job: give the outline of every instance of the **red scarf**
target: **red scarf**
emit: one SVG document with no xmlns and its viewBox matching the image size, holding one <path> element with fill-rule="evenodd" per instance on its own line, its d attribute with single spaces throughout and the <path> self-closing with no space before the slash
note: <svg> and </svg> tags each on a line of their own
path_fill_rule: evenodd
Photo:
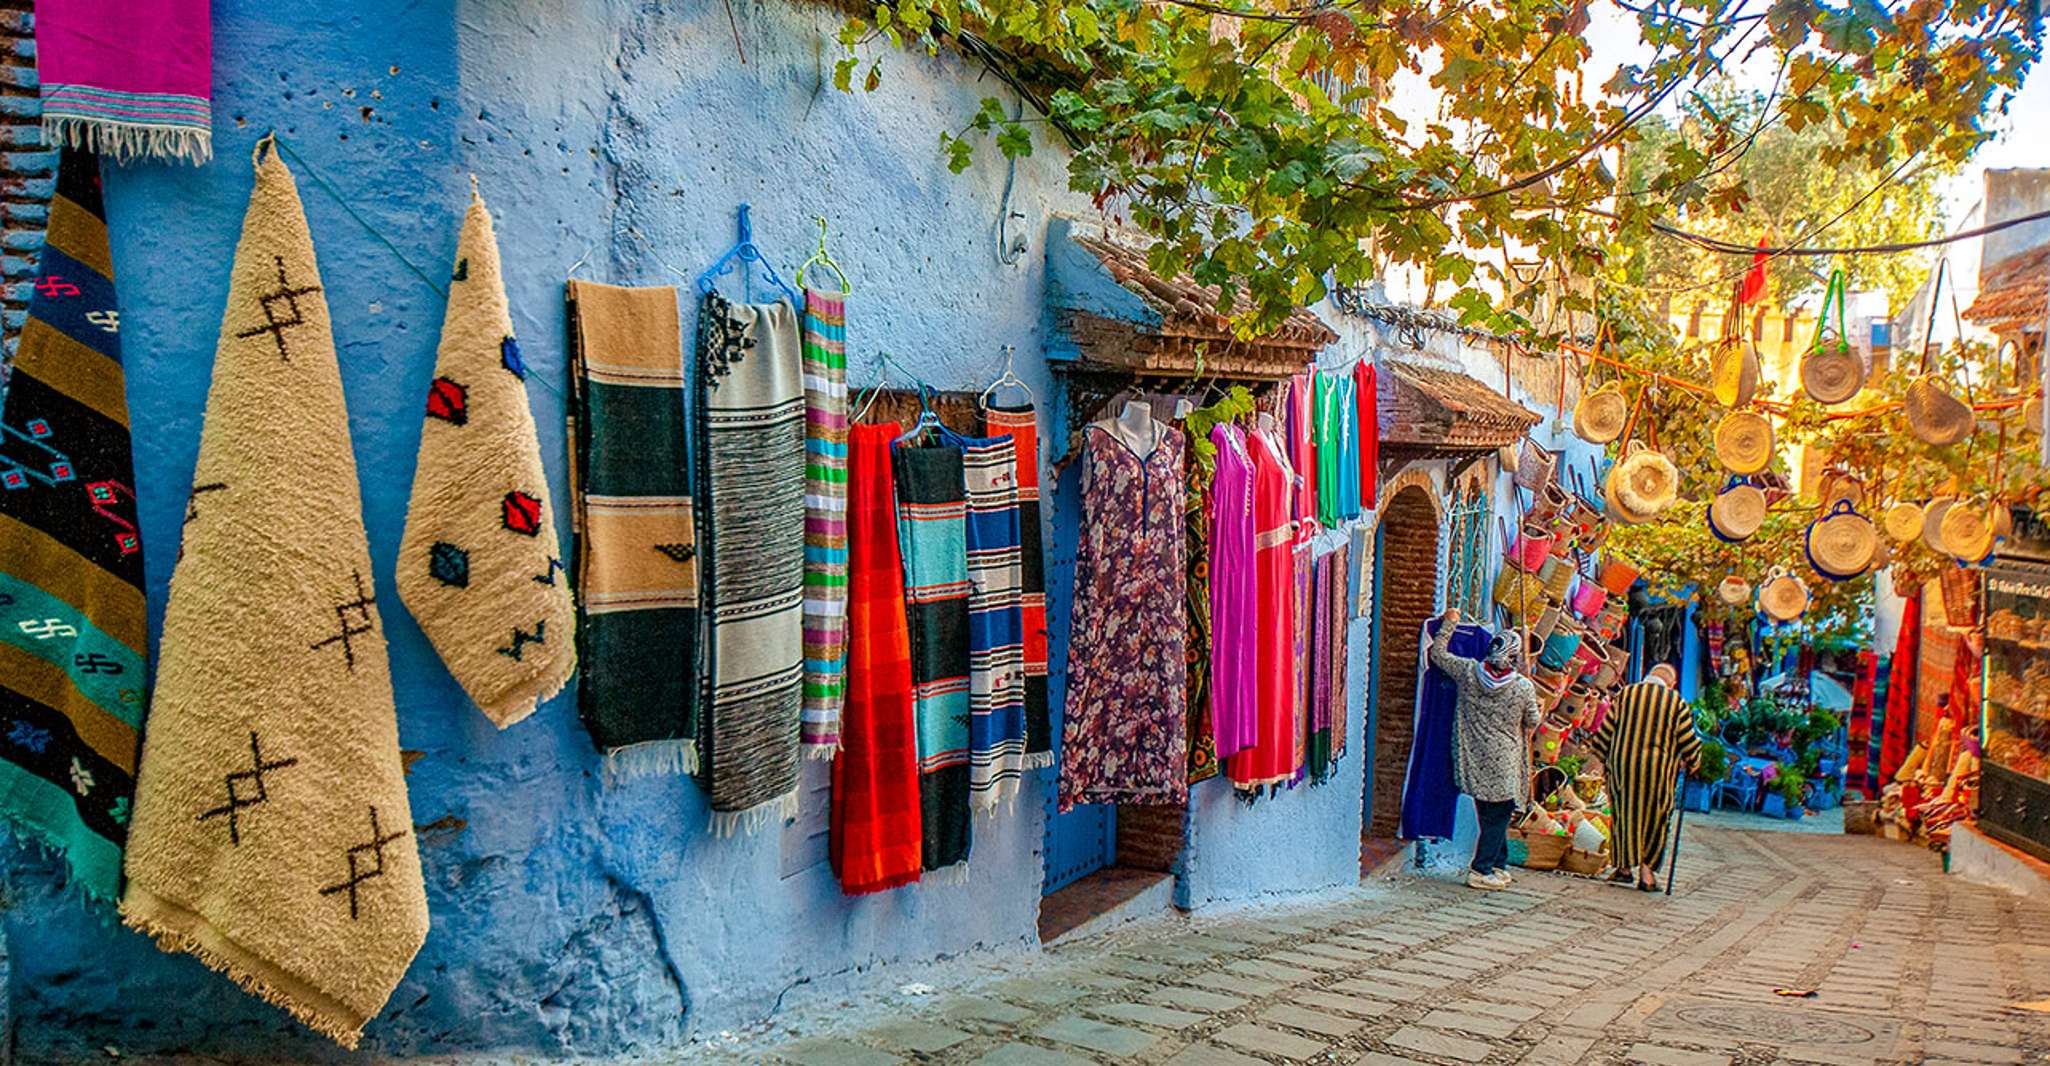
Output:
<svg viewBox="0 0 2050 1066">
<path fill-rule="evenodd" d="M 840 747 L 833 764 L 830 851 L 832 864 L 847 895 L 867 894 L 918 881 L 922 866 L 922 830 L 909 641 L 889 445 L 901 428 L 892 424 L 850 426 L 848 504 L 849 587 L 847 688 Z"/>
<path fill-rule="evenodd" d="M 1892 781 L 1899 767 L 1906 757 L 1911 737 L 1910 723 L 1916 699 L 1922 608 L 1922 596 L 1917 592 L 1906 596 L 1902 622 L 1892 662 L 1884 724 L 1879 779 L 1880 785 Z"/>
</svg>

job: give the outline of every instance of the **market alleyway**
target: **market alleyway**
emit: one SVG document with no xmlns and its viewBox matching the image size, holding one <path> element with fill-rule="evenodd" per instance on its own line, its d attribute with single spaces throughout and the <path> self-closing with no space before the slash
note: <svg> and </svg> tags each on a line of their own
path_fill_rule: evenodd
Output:
<svg viewBox="0 0 2050 1066">
<path fill-rule="evenodd" d="M 2050 1055 L 2050 1017 L 2009 1007 L 2050 996 L 2050 905 L 1945 877 L 1931 853 L 1881 839 L 1689 828 L 1676 893 L 1670 900 L 1559 874 L 1523 874 L 1510 891 L 1483 894 L 1435 877 L 1390 870 L 1356 892 L 1303 907 L 1276 905 L 1213 919 L 1166 919 L 1054 948 L 1028 960 L 963 959 L 936 967 L 874 975 L 869 989 L 807 998 L 795 991 L 768 1033 L 726 1037 L 688 1057 L 691 1062 L 781 1062 L 799 1066 L 885 1066 L 901 1062 L 1025 1066 L 1127 1063 L 1185 1066 L 1258 1066 L 1262 1063 L 1643 1063 L 1665 1066 L 1766 1063 L 2044 1062 Z M 1815 990 L 1808 1000 L 1775 995 L 1779 988 Z"/>
</svg>

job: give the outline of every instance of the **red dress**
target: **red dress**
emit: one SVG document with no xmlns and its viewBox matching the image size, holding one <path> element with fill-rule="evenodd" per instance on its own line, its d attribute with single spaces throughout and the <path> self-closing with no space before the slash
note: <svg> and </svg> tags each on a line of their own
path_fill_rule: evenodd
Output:
<svg viewBox="0 0 2050 1066">
<path fill-rule="evenodd" d="M 1257 619 L 1255 705 L 1255 743 L 1228 760 L 1227 773 L 1238 787 L 1253 788 L 1293 779 L 1296 762 L 1298 701 L 1295 667 L 1296 584 L 1293 519 L 1294 474 L 1280 448 L 1266 433 L 1249 433 L 1247 443 L 1254 465 L 1255 597 Z"/>
</svg>

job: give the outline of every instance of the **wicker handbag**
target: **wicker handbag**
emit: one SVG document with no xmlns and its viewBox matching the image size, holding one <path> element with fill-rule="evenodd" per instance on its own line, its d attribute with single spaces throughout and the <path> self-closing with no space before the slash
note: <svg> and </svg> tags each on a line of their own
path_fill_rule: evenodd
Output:
<svg viewBox="0 0 2050 1066">
<path fill-rule="evenodd" d="M 1646 519 L 1654 517 L 1672 505 L 1677 496 L 1679 475 L 1676 467 L 1664 454 L 1633 440 L 1629 445 L 1613 476 L 1616 496 L 1631 512 Z"/>
<path fill-rule="evenodd" d="M 1956 630 L 1975 630 L 1978 626 L 1981 602 L 1980 571 L 1960 568 L 1945 571 L 1940 577 L 1940 589 L 1947 625 Z"/>
<path fill-rule="evenodd" d="M 1936 446 L 1954 445 L 1968 436 L 1975 424 L 1971 407 L 1939 385 L 1929 371 L 1929 367 L 1938 294 L 1941 290 L 1947 271 L 1948 259 L 1940 259 L 1931 292 L 1930 311 L 1925 329 L 1919 370 L 1905 391 L 1903 407 L 1910 430 L 1925 443 Z"/>
<path fill-rule="evenodd" d="M 1752 594 L 1752 587 L 1749 582 L 1735 575 L 1727 575 L 1716 587 L 1716 594 L 1724 604 L 1734 606 L 1748 601 Z"/>
<path fill-rule="evenodd" d="M 1791 622 L 1804 614 L 1809 604 L 1809 593 L 1804 583 L 1782 567 L 1774 567 L 1758 590 L 1758 607 L 1767 617 L 1778 622 Z"/>
<path fill-rule="evenodd" d="M 1578 848 L 1569 848 L 1558 866 L 1561 871 L 1584 877 L 1598 876 L 1608 865 L 1607 854 L 1585 851 Z"/>
<path fill-rule="evenodd" d="M 1906 543 L 1919 538 L 1923 530 L 1924 518 L 1922 506 L 1910 502 L 1902 501 L 1893 504 L 1884 512 L 1883 523 L 1887 535 L 1895 542 Z"/>
<path fill-rule="evenodd" d="M 1514 472 L 1513 481 L 1519 487 L 1536 492 L 1553 483 L 1557 465 L 1557 456 L 1525 436 L 1516 446 L 1515 460 L 1511 468 Z"/>
<path fill-rule="evenodd" d="M 1805 536 L 1806 550 L 1811 567 L 1821 576 L 1832 581 L 1842 581 L 1862 575 L 1870 568 L 1877 545 L 1877 537 L 1870 521 L 1853 509 L 1847 500 L 1839 500 L 1826 514 L 1810 523 Z"/>
<path fill-rule="evenodd" d="M 1948 550 L 1943 541 L 1941 530 L 1943 521 L 1949 510 L 1957 501 L 1950 497 L 1938 497 L 1931 500 L 1923 509 L 1923 523 L 1920 533 L 1921 539 L 1925 546 L 1939 555 L 1947 554 Z"/>
<path fill-rule="evenodd" d="M 1711 357 L 1711 392 L 1718 403 L 1731 409 L 1748 405 L 1755 396 L 1760 373 L 1760 363 L 1755 347 L 1740 337 L 1725 336 Z"/>
<path fill-rule="evenodd" d="M 1740 478 L 1732 477 L 1711 503 L 1707 513 L 1711 530 L 1718 538 L 1727 542 L 1741 542 L 1753 536 L 1763 524 L 1768 508 L 1764 491 Z"/>
<path fill-rule="evenodd" d="M 1819 313 L 1815 338 L 1799 370 L 1804 391 L 1817 402 L 1826 405 L 1838 404 L 1850 399 L 1863 387 L 1865 372 L 1862 364 L 1848 342 L 1844 325 L 1845 278 L 1840 270 L 1830 274 L 1823 304 Z M 1830 338 L 1827 323 L 1833 305 L 1836 315 L 1834 338 Z"/>
<path fill-rule="evenodd" d="M 1583 396 L 1576 405 L 1574 413 L 1574 426 L 1576 434 L 1589 443 L 1600 445 L 1610 443 L 1622 434 L 1629 416 L 1629 404 L 1619 384 L 1613 381 Z"/>
<path fill-rule="evenodd" d="M 1535 575 L 1513 566 L 1503 566 L 1493 587 L 1493 600 L 1509 612 L 1513 620 L 1519 622 L 1534 617 L 1549 602 L 1543 585 Z"/>
<path fill-rule="evenodd" d="M 1770 466 L 1775 451 L 1775 433 L 1771 422 L 1765 416 L 1749 411 L 1731 411 L 1720 420 L 1714 433 L 1714 450 L 1719 463 L 1731 473 L 1746 476 L 1761 472 Z"/>
<path fill-rule="evenodd" d="M 1945 551 L 1966 563 L 1977 563 L 1990 555 L 1995 533 L 1990 507 L 1973 502 L 1961 501 L 1950 507 L 1941 521 L 1938 535 Z"/>
</svg>

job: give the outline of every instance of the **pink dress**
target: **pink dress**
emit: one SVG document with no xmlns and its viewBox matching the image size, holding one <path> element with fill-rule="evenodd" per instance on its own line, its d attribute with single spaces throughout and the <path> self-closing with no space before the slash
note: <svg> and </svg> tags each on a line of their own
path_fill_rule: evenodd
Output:
<svg viewBox="0 0 2050 1066">
<path fill-rule="evenodd" d="M 1256 621 L 1255 745 L 1241 751 L 1228 762 L 1229 777 L 1241 788 L 1251 788 L 1293 780 L 1299 742 L 1296 734 L 1300 686 L 1295 675 L 1295 568 L 1293 508 L 1293 472 L 1280 444 L 1256 431 L 1247 441 L 1254 465 L 1255 578 Z"/>
<path fill-rule="evenodd" d="M 1209 437 L 1217 452 L 1211 491 L 1210 559 L 1211 669 L 1211 716 L 1217 756 L 1224 759 L 1256 743 L 1256 675 L 1257 603 L 1255 592 L 1254 466 L 1243 429 L 1230 423 L 1212 427 Z"/>
</svg>

